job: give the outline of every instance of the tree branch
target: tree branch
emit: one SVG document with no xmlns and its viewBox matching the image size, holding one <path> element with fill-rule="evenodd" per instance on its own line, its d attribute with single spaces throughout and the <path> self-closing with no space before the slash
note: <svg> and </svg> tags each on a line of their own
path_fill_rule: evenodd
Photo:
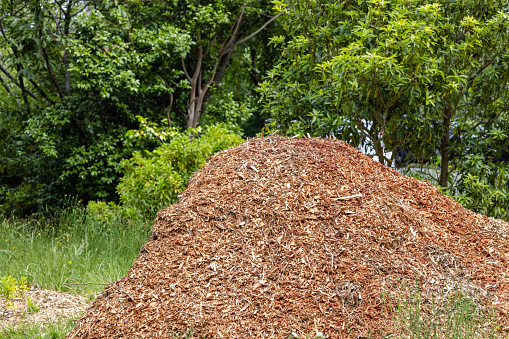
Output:
<svg viewBox="0 0 509 339">
<path fill-rule="evenodd" d="M 233 49 L 236 45 L 235 46 L 234 41 L 240 27 L 240 26 L 245 9 L 245 5 L 243 5 L 241 12 L 235 24 L 230 38 L 226 45 L 227 50 L 231 45 Z"/>
<path fill-rule="evenodd" d="M 29 81 L 37 90 L 41 95 L 42 97 L 46 99 L 52 104 L 54 104 L 54 101 L 50 99 L 46 93 L 44 91 L 34 80 L 30 79 L 29 80 Z"/>
<path fill-rule="evenodd" d="M 6 90 L 9 94 L 12 94 L 11 90 L 8 85 L 5 81 L 1 75 L 0 76 L 0 81 Z"/>
<path fill-rule="evenodd" d="M 467 81 L 467 84 L 471 81 L 478 75 L 483 71 L 495 61 L 495 57 L 487 62 L 477 70 L 474 74 L 470 75 Z"/>
<path fill-rule="evenodd" d="M 49 58 L 44 48 L 41 45 L 40 49 L 41 53 L 46 64 L 51 81 L 55 87 L 58 93 L 61 100 L 63 101 L 64 97 L 61 89 L 52 70 L 51 65 L 49 61 Z M 40 32 L 41 36 L 42 39 L 42 32 Z"/>
<path fill-rule="evenodd" d="M 253 37 L 259 33 L 267 26 L 273 21 L 283 14 L 283 12 L 280 12 L 269 20 L 257 30 L 251 34 L 247 37 L 237 42 L 234 46 L 235 47 L 245 42 Z"/>
<path fill-rule="evenodd" d="M 18 82 L 3 65 L 0 64 L 0 69 L 11 81 L 25 93 L 35 99 L 38 99 L 37 95 L 36 95 L 29 90 L 27 89 Z"/>
<path fill-rule="evenodd" d="M 201 73 L 201 71 L 203 60 L 203 48 L 200 46 L 199 45 L 197 52 L 197 60 L 195 70 L 192 79 L 192 81 L 197 81 L 198 78 Z"/>
<path fill-rule="evenodd" d="M 167 117 L 169 128 L 171 128 L 170 112 L 172 107 L 174 98 L 173 99 L 173 94 L 170 90 L 169 92 L 170 102 L 168 106 L 165 110 Z M 160 77 L 163 81 L 168 89 L 169 89 L 169 87 L 168 83 L 164 77 L 160 76 Z"/>
<path fill-rule="evenodd" d="M 187 71 L 184 61 L 184 59 L 183 58 L 179 58 L 181 59 L 182 67 L 186 77 L 188 80 L 189 81 L 191 82 L 192 80 L 190 76 Z"/>
</svg>

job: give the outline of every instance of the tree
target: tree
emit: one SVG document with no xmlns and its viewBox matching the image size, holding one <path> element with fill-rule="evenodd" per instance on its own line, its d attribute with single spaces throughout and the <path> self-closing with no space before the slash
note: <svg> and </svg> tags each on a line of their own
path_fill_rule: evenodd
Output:
<svg viewBox="0 0 509 339">
<path fill-rule="evenodd" d="M 398 147 L 403 145 L 418 154 L 433 155 L 438 147 L 441 153 L 441 175 L 439 184 L 443 187 L 447 186 L 451 158 L 461 156 L 468 146 L 468 142 L 479 128 L 488 129 L 508 111 L 509 95 L 509 38 L 507 3 L 496 1 L 439 1 L 433 4 L 418 0 L 388 2 L 383 0 L 334 2 L 328 1 L 309 2 L 298 0 L 277 3 L 285 26 L 293 38 L 286 42 L 283 37 L 272 39 L 273 43 L 282 45 L 283 61 L 274 68 L 259 88 L 267 102 L 266 109 L 274 119 L 273 127 L 290 134 L 309 133 L 322 136 L 333 135 L 357 145 L 364 143 L 372 146 L 381 162 L 391 164 Z M 392 150 L 392 159 L 386 159 L 387 150 Z"/>
<path fill-rule="evenodd" d="M 5 76 L 3 84 L 10 100 L 24 103 L 17 108 L 0 112 L 17 128 L 2 129 L 9 136 L 1 142 L 7 158 L 0 159 L 5 170 L 1 182 L 3 195 L 0 199 L 14 203 L 0 205 L 31 211 L 43 209 L 47 205 L 63 204 L 66 196 L 77 196 L 81 199 L 115 199 L 115 186 L 121 173 L 118 163 L 137 149 L 156 147 L 155 143 L 140 143 L 125 137 L 127 130 L 138 128 L 138 116 L 142 115 L 156 121 L 162 120 L 166 113 L 159 103 L 162 96 L 167 96 L 166 87 L 156 73 L 167 63 L 175 63 L 188 52 L 191 42 L 189 36 L 177 28 L 166 25 L 153 30 L 131 29 L 124 8 L 110 3 L 98 9 L 88 2 L 68 0 L 45 3 L 34 0 L 2 2 L 0 9 L 0 69 Z M 175 72 L 170 79 L 171 70 L 166 73 L 170 83 L 179 81 L 183 73 Z"/>
<path fill-rule="evenodd" d="M 128 2 L 59 0 L 48 2 L 37 0 L 18 0 L 0 2 L 0 65 L 2 93 L 12 104 L 2 106 L 0 133 L 2 137 L 0 167 L 3 171 L 0 177 L 0 206 L 23 209 L 23 213 L 44 209 L 46 205 L 63 204 L 70 195 L 86 201 L 92 199 L 117 200 L 115 188 L 122 173 L 119 163 L 138 150 L 151 150 L 158 146 L 168 131 L 197 125 L 212 86 L 221 80 L 236 47 L 251 42 L 277 18 L 268 15 L 270 5 L 264 2 L 218 1 L 189 2 L 143 1 L 134 0 Z M 144 125 L 159 124 L 157 129 L 166 128 L 156 139 L 143 136 Z"/>
<path fill-rule="evenodd" d="M 218 84 L 224 75 L 234 51 L 238 46 L 248 42 L 257 36 L 279 17 L 281 13 L 271 17 L 269 13 L 272 5 L 267 1 L 198 1 L 187 1 L 174 2 L 153 2 L 149 4 L 145 1 L 131 1 L 129 10 L 135 19 L 132 23 L 135 27 L 145 22 L 147 15 L 153 19 L 155 25 L 170 23 L 180 28 L 191 36 L 193 41 L 190 53 L 180 59 L 180 65 L 189 86 L 186 109 L 186 128 L 197 128 L 206 101 L 210 95 L 210 89 L 213 84 Z M 144 18 L 138 22 L 136 18 Z"/>
</svg>

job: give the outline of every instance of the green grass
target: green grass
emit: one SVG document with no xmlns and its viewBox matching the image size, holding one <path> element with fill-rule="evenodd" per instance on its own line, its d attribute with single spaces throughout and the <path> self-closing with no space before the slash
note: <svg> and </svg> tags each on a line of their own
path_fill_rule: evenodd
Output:
<svg viewBox="0 0 509 339">
<path fill-rule="evenodd" d="M 66 283 L 105 283 L 104 277 L 112 282 L 124 276 L 134 260 L 141 247 L 147 240 L 150 229 L 150 224 L 142 221 L 126 221 L 117 219 L 106 221 L 102 221 L 92 217 L 88 217 L 84 208 L 73 207 L 65 210 L 57 217 L 52 219 L 34 220 L 22 220 L 14 218 L 4 218 L 0 220 L 0 277 L 10 275 L 18 279 L 22 276 L 27 277 L 29 284 L 39 284 L 41 288 L 80 294 L 101 292 L 104 287 L 99 285 L 67 286 Z"/>
<path fill-rule="evenodd" d="M 478 339 L 493 339 L 503 337 L 499 326 L 500 322 L 494 308 L 490 303 L 489 298 L 481 298 L 470 291 L 459 285 L 446 293 L 434 297 L 425 296 L 419 286 L 409 286 L 403 283 L 397 291 L 386 291 L 382 296 L 385 309 L 394 327 L 379 336 L 385 338 L 404 338 L 427 339 L 431 338 Z"/>
<path fill-rule="evenodd" d="M 34 339 L 38 338 L 51 339 L 57 339 L 64 338 L 69 333 L 76 323 L 73 319 L 65 319 L 65 320 L 42 325 L 34 324 L 25 324 L 15 327 L 10 327 L 0 330 L 0 339 Z"/>
</svg>

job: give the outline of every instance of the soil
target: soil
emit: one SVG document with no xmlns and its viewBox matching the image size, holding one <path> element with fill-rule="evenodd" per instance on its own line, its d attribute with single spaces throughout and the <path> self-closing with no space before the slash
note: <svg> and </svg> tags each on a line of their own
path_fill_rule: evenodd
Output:
<svg viewBox="0 0 509 339">
<path fill-rule="evenodd" d="M 177 203 L 159 212 L 149 242 L 144 245 L 126 277 L 109 286 L 94 302 L 67 338 L 173 338 L 191 329 L 195 338 L 287 338 L 293 333 L 302 337 L 320 332 L 331 338 L 367 336 L 367 330 L 377 331 L 392 325 L 381 298 L 383 291 L 395 290 L 402 281 L 419 284 L 423 292 L 423 304 L 459 284 L 465 287 L 483 307 L 495 307 L 502 322 L 507 322 L 509 309 L 509 224 L 467 210 L 429 184 L 403 175 L 375 161 L 341 141 L 326 139 L 299 139 L 273 137 L 252 139 L 237 147 L 218 153 L 199 171 L 195 173 Z"/>
</svg>

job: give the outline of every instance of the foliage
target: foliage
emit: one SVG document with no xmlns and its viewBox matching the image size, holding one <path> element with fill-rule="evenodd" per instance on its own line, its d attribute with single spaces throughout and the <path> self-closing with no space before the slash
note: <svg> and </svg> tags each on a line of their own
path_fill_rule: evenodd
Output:
<svg viewBox="0 0 509 339">
<path fill-rule="evenodd" d="M 462 205 L 478 213 L 502 219 L 509 220 L 509 193 L 508 189 L 509 185 L 509 164 L 503 163 L 484 162 L 484 155 L 473 154 L 467 156 L 462 164 L 458 164 L 457 168 L 458 172 L 462 174 L 462 179 L 459 185 L 450 189 L 446 192 Z"/>
<path fill-rule="evenodd" d="M 0 278 L 0 296 L 4 301 L 4 307 L 7 308 L 11 307 L 13 304 L 13 299 L 16 297 L 24 298 L 24 293 L 28 290 L 27 281 L 25 277 L 21 277 L 18 281 L 10 275 L 8 276 L 4 276 Z"/>
<path fill-rule="evenodd" d="M 230 130 L 237 134 L 241 134 L 242 130 L 241 126 L 243 126 L 253 114 L 253 109 L 250 105 L 250 101 L 236 101 L 234 98 L 234 93 L 230 92 L 224 92 L 220 95 L 214 96 L 209 102 L 206 112 L 207 114 L 202 117 L 201 121 L 201 125 L 205 126 L 218 124 L 222 124 Z"/>
<path fill-rule="evenodd" d="M 453 173 L 459 177 L 458 183 L 443 192 L 449 194 L 465 207 L 479 213 L 509 221 L 509 120 L 503 117 L 488 130 L 477 129 L 476 142 L 470 147 L 463 156 L 453 159 L 451 166 Z"/>
<path fill-rule="evenodd" d="M 129 11 L 137 14 L 135 18 L 143 18 L 148 16 L 153 20 L 155 25 L 159 25 L 163 22 L 170 22 L 188 33 L 192 38 L 193 42 L 190 53 L 180 59 L 181 69 L 185 75 L 186 83 L 189 87 L 185 108 L 186 128 L 196 128 L 204 109 L 204 104 L 210 96 L 210 91 L 212 84 L 218 84 L 223 77 L 234 52 L 236 48 L 245 43 L 251 43 L 277 16 L 265 20 L 271 6 L 270 1 L 236 0 L 226 2 L 222 1 L 205 1 L 199 2 L 186 0 L 173 3 L 169 2 L 157 2 L 131 1 Z M 133 21 L 133 25 L 140 25 L 140 21 Z"/>
<path fill-rule="evenodd" d="M 25 300 L 27 304 L 26 312 L 33 313 L 37 313 L 40 309 L 37 305 L 31 298 L 26 296 L 26 292 L 28 291 L 27 279 L 23 276 L 17 280 L 10 275 L 8 276 L 3 276 L 0 280 L 0 295 L 3 299 L 4 306 L 6 309 L 15 306 L 13 300 L 17 297 Z"/>
<path fill-rule="evenodd" d="M 432 4 L 421 0 L 398 0 L 389 2 L 380 0 L 335 2 L 329 1 L 309 2 L 300 0 L 276 1 L 277 8 L 283 15 L 281 20 L 290 35 L 272 38 L 272 44 L 280 46 L 282 61 L 272 69 L 259 89 L 266 101 L 265 111 L 272 116 L 271 129 L 289 135 L 309 133 L 314 136 L 333 136 L 374 151 L 379 161 L 390 166 L 400 150 L 407 150 L 421 160 L 438 160 L 440 170 L 437 184 L 444 188 L 449 185 L 451 167 L 468 174 L 467 164 L 472 164 L 474 154 L 483 159 L 495 150 L 500 153 L 508 152 L 508 142 L 486 137 L 494 133 L 508 134 L 509 90 L 509 12 L 505 2 L 477 0 L 463 2 L 439 1 Z M 504 183 L 503 165 L 488 162 L 485 166 L 478 165 L 472 177 L 465 175 L 461 184 L 447 192 L 456 196 L 467 206 L 494 216 L 502 216 L 508 193 L 501 187 Z M 483 144 L 482 149 L 476 146 L 481 139 Z M 475 176 L 489 174 L 486 178 Z"/>
<path fill-rule="evenodd" d="M 0 3 L 0 204 L 3 210 L 25 215 L 64 205 L 68 195 L 87 202 L 91 200 L 118 201 L 115 188 L 122 173 L 119 164 L 121 160 L 130 158 L 135 151 L 152 150 L 160 144 L 160 140 L 132 137 L 140 124 L 163 121 L 169 132 L 190 126 L 195 127 L 205 111 L 205 103 L 215 96 L 208 89 L 220 82 L 237 47 L 247 48 L 266 40 L 271 35 L 264 32 L 276 18 L 265 17 L 270 11 L 271 3 L 264 1 L 149 2 L 135 0 L 128 3 L 109 0 L 89 1 L 58 0 L 43 4 L 35 0 L 19 0 Z M 243 99 L 232 100 L 226 95 L 217 100 L 209 111 L 213 116 L 202 123 L 212 123 L 224 117 L 233 129 L 234 122 L 243 120 L 249 110 Z M 244 112 L 237 116 L 231 111 L 238 108 Z M 249 72 L 241 72 L 245 78 Z M 191 106 L 193 117 L 189 118 Z"/>
<path fill-rule="evenodd" d="M 267 45 L 268 39 L 272 36 L 284 33 L 278 20 L 272 25 L 260 33 L 257 39 L 251 40 L 249 44 L 244 44 L 235 49 L 233 52 L 221 82 L 215 84 L 210 90 L 211 96 L 207 103 L 203 116 L 200 119 L 200 124 L 204 125 L 208 124 L 210 120 L 218 121 L 225 114 L 217 110 L 222 106 L 217 103 L 223 102 L 230 107 L 238 105 L 247 114 L 236 114 L 239 125 L 246 136 L 253 137 L 264 127 L 265 121 L 268 117 L 262 112 L 263 108 L 263 104 L 260 100 L 260 96 L 256 89 L 262 78 L 274 64 L 278 59 L 280 54 L 276 48 L 272 45 Z M 226 119 L 231 119 L 232 115 L 227 113 Z"/>
<path fill-rule="evenodd" d="M 29 296 L 26 301 L 27 303 L 27 312 L 30 313 L 36 313 L 40 311 L 40 308 Z"/>
<path fill-rule="evenodd" d="M 334 2 L 330 1 L 310 2 L 299 0 L 275 2 L 283 14 L 282 21 L 291 38 L 288 42 L 284 36 L 273 38 L 271 43 L 281 45 L 283 59 L 269 74 L 259 88 L 267 101 L 266 110 L 273 119 L 272 128 L 287 134 L 308 133 L 317 136 L 333 135 L 357 145 L 362 144 L 371 146 L 382 163 L 391 164 L 393 159 L 387 156 L 389 150 L 394 156 L 398 147 L 406 147 L 428 159 L 439 147 L 441 154 L 441 174 L 440 185 L 447 186 L 449 160 L 461 155 L 468 140 L 472 140 L 477 126 L 488 129 L 509 110 L 509 71 L 509 14 L 501 1 L 469 1 L 464 3 L 441 1 L 431 4 L 421 0 L 388 2 L 379 0 Z"/>
<path fill-rule="evenodd" d="M 118 165 L 121 159 L 130 157 L 133 151 L 154 147 L 154 143 L 134 144 L 123 136 L 131 128 L 137 128 L 136 114 L 141 113 L 152 119 L 166 117 L 165 106 L 152 104 L 169 94 L 163 80 L 158 76 L 160 63 L 177 61 L 187 53 L 191 42 L 187 34 L 167 25 L 158 27 L 148 32 L 143 28 L 131 28 L 122 7 L 109 5 L 98 10 L 89 2 L 57 1 L 42 7 L 37 1 L 28 0 L 8 3 L 4 1 L 1 6 L 0 66 L 4 76 L 1 97 L 10 104 L 1 108 L 0 117 L 8 123 L 0 127 L 3 138 L 1 159 L 0 202 L 4 209 L 25 214 L 65 204 L 65 195 L 86 199 L 115 199 L 115 189 L 120 173 Z M 168 69 L 165 73 L 170 84 L 179 81 L 180 73 Z M 21 99 L 26 104 L 21 107 Z"/>
<path fill-rule="evenodd" d="M 243 142 L 242 138 L 221 125 L 214 125 L 203 128 L 191 129 L 175 137 L 168 143 L 163 144 L 152 152 L 136 153 L 131 159 L 123 161 L 122 165 L 126 173 L 117 188 L 120 198 L 120 202 L 123 209 L 136 210 L 149 217 L 153 217 L 157 211 L 177 201 L 177 194 L 184 190 L 192 173 L 205 164 L 207 158 L 221 150 L 237 145 Z"/>
<path fill-rule="evenodd" d="M 504 219 L 509 221 L 509 192 L 507 188 L 509 184 L 509 150 L 508 127 L 503 125 L 509 123 L 504 117 L 492 126 L 491 130 L 477 129 L 475 139 L 461 156 L 453 158 L 449 167 L 449 184 L 447 188 L 440 188 L 442 193 L 449 195 L 466 208 L 496 218 Z M 429 164 L 409 164 L 399 169 L 403 173 L 414 177 L 420 180 L 425 180 L 438 187 L 440 180 L 440 158 Z"/>
</svg>

